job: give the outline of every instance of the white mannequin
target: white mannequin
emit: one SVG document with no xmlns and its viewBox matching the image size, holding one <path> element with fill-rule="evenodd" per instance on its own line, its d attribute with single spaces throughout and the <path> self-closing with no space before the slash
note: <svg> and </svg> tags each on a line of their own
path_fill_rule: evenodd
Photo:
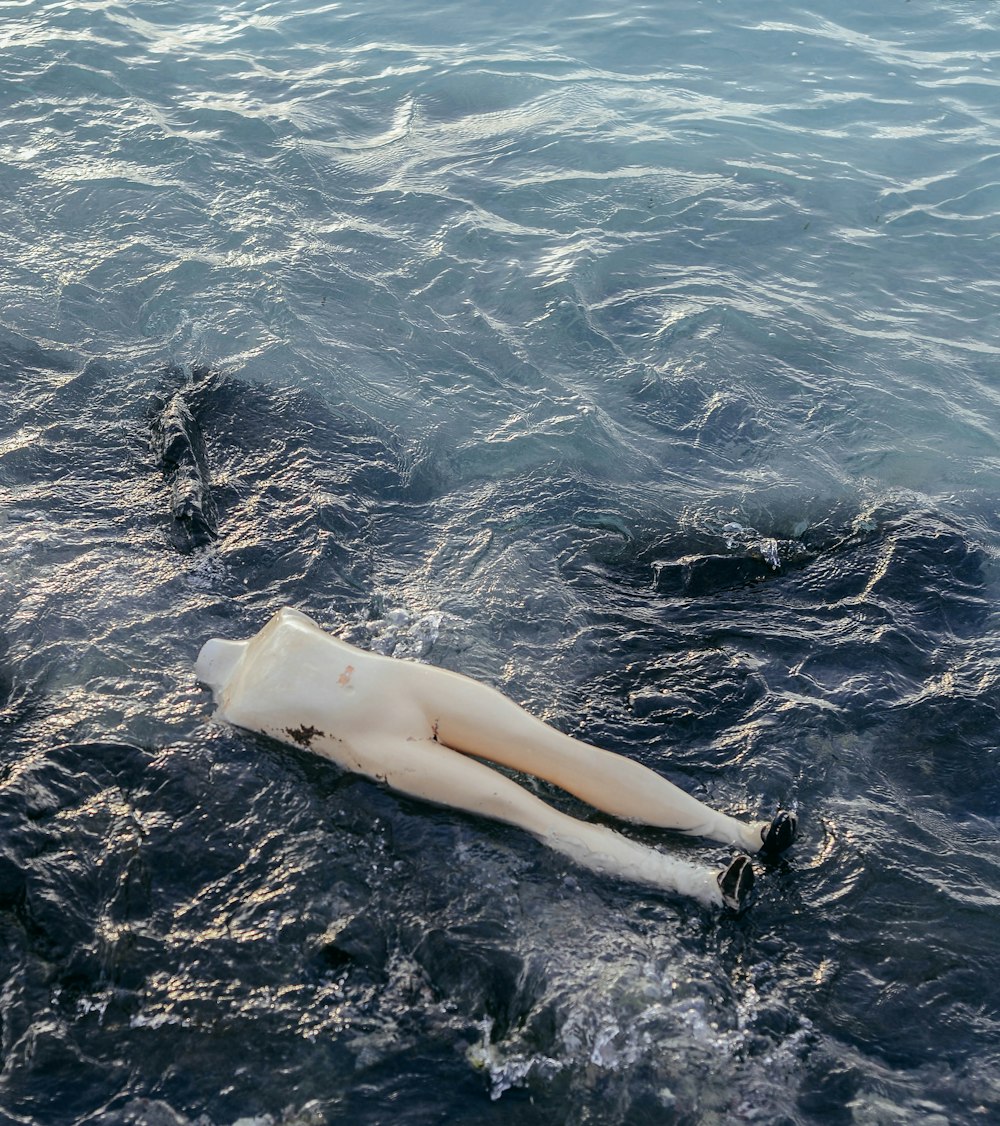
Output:
<svg viewBox="0 0 1000 1126">
<path fill-rule="evenodd" d="M 276 613 L 258 634 L 245 643 L 212 639 L 203 646 L 195 667 L 198 680 L 212 688 L 220 719 L 317 752 L 347 769 L 383 782 L 402 793 L 517 825 L 583 866 L 607 874 L 691 895 L 704 903 L 742 908 L 752 885 L 752 868 L 746 857 L 739 857 L 723 872 L 663 854 L 606 828 L 564 815 L 479 759 L 484 759 L 546 779 L 596 807 L 619 818 L 706 837 L 725 844 L 772 854 L 790 845 L 795 831 L 794 815 L 782 814 L 770 823 L 747 824 L 709 808 L 652 771 L 630 759 L 570 738 L 536 719 L 494 689 L 446 670 L 366 652 L 325 633 L 305 614 L 286 607 Z"/>
</svg>

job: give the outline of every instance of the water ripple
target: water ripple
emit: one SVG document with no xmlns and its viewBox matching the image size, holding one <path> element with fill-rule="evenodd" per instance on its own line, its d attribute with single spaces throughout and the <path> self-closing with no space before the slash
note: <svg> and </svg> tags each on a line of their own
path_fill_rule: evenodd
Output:
<svg viewBox="0 0 1000 1126">
<path fill-rule="evenodd" d="M 0 602 L 5 610 L 0 648 L 4 1108 L 27 1121 L 279 1120 L 374 1121 L 392 1104 L 401 1122 L 924 1121 L 974 1122 L 1000 1107 L 995 1057 L 998 999 L 987 973 L 997 912 L 997 466 L 996 301 L 998 16 L 987 5 L 908 6 L 893 23 L 871 5 L 816 2 L 784 16 L 767 4 L 587 7 L 578 3 L 411 6 L 60 3 L 0 4 Z M 287 751 L 213 727 L 189 669 L 199 638 L 247 633 L 282 602 L 302 605 L 342 632 L 486 679 L 561 727 L 641 759 L 719 805 L 748 814 L 795 806 L 806 832 L 791 861 L 762 874 L 756 909 L 737 923 L 580 876 L 512 832 L 411 804 Z M 150 440 L 151 402 L 195 390 L 202 369 L 214 372 L 199 419 L 218 535 L 189 556 L 177 554 L 169 486 Z"/>
</svg>

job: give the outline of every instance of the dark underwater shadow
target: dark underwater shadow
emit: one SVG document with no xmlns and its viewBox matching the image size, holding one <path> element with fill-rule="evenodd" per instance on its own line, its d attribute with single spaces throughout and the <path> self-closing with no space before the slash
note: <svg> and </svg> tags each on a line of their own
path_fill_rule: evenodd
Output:
<svg viewBox="0 0 1000 1126">
<path fill-rule="evenodd" d="M 174 548 L 185 553 L 208 547 L 224 569 L 223 589 L 230 595 L 269 593 L 272 600 L 283 585 L 292 585 L 309 591 L 311 605 L 354 604 L 370 589 L 373 524 L 378 505 L 389 501 L 400 489 L 399 455 L 391 435 L 347 412 L 337 413 L 306 390 L 261 387 L 202 368 L 168 375 L 185 381 L 168 398 L 155 400 L 150 423 L 153 450 L 170 495 L 168 533 Z"/>
<path fill-rule="evenodd" d="M 755 911 L 731 926 L 682 904 L 570 873 L 522 834 L 405 800 L 296 751 L 204 723 L 209 703 L 190 683 L 190 659 L 208 634 L 248 635 L 281 602 L 296 603 L 339 625 L 360 614 L 379 583 L 379 560 L 401 551 L 414 568 L 432 551 L 427 526 L 456 511 L 467 483 L 426 465 L 412 476 L 394 436 L 303 391 L 258 386 L 204 370 L 130 374 L 94 363 L 78 371 L 51 366 L 52 392 L 26 404 L 44 439 L 0 458 L 0 469 L 43 516 L 67 575 L 131 559 L 141 591 L 101 605 L 67 579 L 26 603 L 10 585 L 8 729 L 0 788 L 0 926 L 4 940 L 3 1101 L 36 1121 L 125 1123 L 168 1113 L 221 1122 L 309 1106 L 320 1121 L 378 1121 L 389 1103 L 403 1120 L 577 1122 L 600 1106 L 612 1122 L 684 1122 L 750 1105 L 817 1122 L 868 1092 L 871 1067 L 894 1069 L 893 1098 L 908 1106 L 938 1059 L 957 1074 L 976 1056 L 969 1037 L 990 1035 L 999 999 L 979 977 L 996 911 L 984 900 L 995 859 L 982 841 L 976 863 L 965 860 L 997 806 L 990 730 L 997 713 L 975 657 L 989 611 L 982 550 L 961 525 L 943 515 L 890 501 L 863 522 L 840 502 L 796 535 L 792 524 L 691 533 L 665 515 L 632 522 L 608 486 L 554 468 L 487 484 L 483 512 L 499 543 L 542 545 L 585 612 L 585 627 L 567 659 L 578 685 L 554 720 L 566 730 L 642 760 L 714 803 L 745 812 L 790 803 L 803 813 L 803 847 L 764 879 Z M 626 1047 L 629 1021 L 650 1038 L 603 1067 L 590 1058 L 602 1030 L 578 1025 L 612 986 L 603 976 L 578 997 L 581 961 L 611 967 L 651 959 L 663 984 L 676 964 L 692 1004 L 649 1017 L 627 990 L 608 1010 Z M 85 697 L 54 690 L 45 668 L 86 655 L 94 634 L 107 639 L 94 661 L 139 665 L 132 679 L 90 676 Z M 67 737 L 81 703 L 137 695 L 151 716 L 143 722 L 110 710 L 102 738 Z M 501 639 L 531 655 L 531 622 L 510 617 Z M 658 1096 L 665 1084 L 679 1093 L 669 1108 Z M 768 1059 L 786 1069 L 770 1088 Z M 33 707 L 17 705 L 27 675 Z M 733 1039 L 712 1039 L 710 1019 Z"/>
<path fill-rule="evenodd" d="M 616 740 L 684 785 L 740 802 L 740 787 L 799 810 L 804 838 L 785 864 L 765 877 L 749 924 L 759 950 L 766 929 L 776 927 L 784 945 L 769 956 L 817 1038 L 804 1074 L 800 1110 L 807 1121 L 854 1121 L 848 1108 L 874 1098 L 870 1069 L 877 1069 L 897 1106 L 922 1091 L 973 1118 L 977 1098 L 997 1105 L 983 1084 L 958 1078 L 1000 1025 L 1000 993 L 982 973 L 999 916 L 1000 855 L 992 829 L 1000 810 L 1000 788 L 995 763 L 1000 701 L 990 559 L 975 533 L 955 518 L 901 497 L 818 535 L 782 539 L 779 527 L 752 536 L 659 533 L 649 542 L 606 541 L 584 566 L 572 556 L 572 580 L 593 591 L 602 648 L 608 659 L 585 730 L 597 742 Z"/>
</svg>

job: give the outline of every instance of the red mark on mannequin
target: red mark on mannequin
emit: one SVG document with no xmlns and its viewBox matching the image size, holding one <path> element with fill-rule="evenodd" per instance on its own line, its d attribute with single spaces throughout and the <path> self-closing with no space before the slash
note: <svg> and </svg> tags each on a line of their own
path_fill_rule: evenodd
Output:
<svg viewBox="0 0 1000 1126">
<path fill-rule="evenodd" d="M 350 665 L 347 665 L 343 673 L 338 677 L 338 683 L 343 686 L 349 685 L 354 671 L 354 666 Z"/>
</svg>

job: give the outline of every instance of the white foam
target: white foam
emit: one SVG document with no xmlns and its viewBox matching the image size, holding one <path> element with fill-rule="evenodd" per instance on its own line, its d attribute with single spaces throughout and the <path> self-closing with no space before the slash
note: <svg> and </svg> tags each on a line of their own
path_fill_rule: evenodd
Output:
<svg viewBox="0 0 1000 1126">
<path fill-rule="evenodd" d="M 426 656 L 438 639 L 446 615 L 440 611 L 427 611 L 416 615 L 404 607 L 396 607 L 375 618 L 364 618 L 359 624 L 368 648 L 383 655 L 420 660 Z"/>
</svg>

